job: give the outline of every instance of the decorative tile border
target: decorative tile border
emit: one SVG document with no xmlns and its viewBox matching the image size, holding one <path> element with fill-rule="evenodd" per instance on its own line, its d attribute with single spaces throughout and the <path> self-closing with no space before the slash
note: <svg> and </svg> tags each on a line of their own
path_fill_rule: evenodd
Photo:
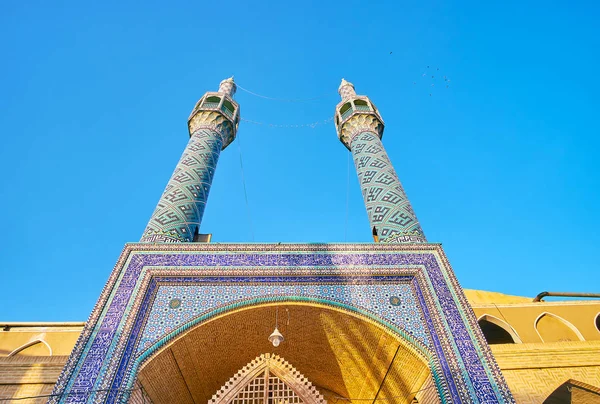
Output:
<svg viewBox="0 0 600 404">
<path fill-rule="evenodd" d="M 294 297 L 334 302 L 346 306 L 353 306 L 370 312 L 404 330 L 424 346 L 431 347 L 423 316 L 416 301 L 416 297 L 411 287 L 411 277 L 393 276 L 361 279 L 336 276 L 320 276 L 288 277 L 282 285 L 280 277 L 246 277 L 223 277 L 165 278 L 157 280 L 162 286 L 158 287 L 135 353 L 136 357 L 166 335 L 199 317 L 219 308 L 232 304 L 240 304 L 258 297 Z"/>
<path fill-rule="evenodd" d="M 190 244 L 165 245 L 133 244 L 127 245 L 55 387 L 55 393 L 63 396 L 52 398 L 49 402 L 117 402 L 127 397 L 127 388 L 132 385 L 137 367 L 150 357 L 153 352 L 193 325 L 244 305 L 255 305 L 278 300 L 298 300 L 337 307 L 375 322 L 402 338 L 423 357 L 430 358 L 430 365 L 443 402 L 513 403 L 512 397 L 477 324 L 475 317 L 439 245 L 327 244 Z M 193 308 L 199 309 L 205 299 L 189 305 L 188 318 L 161 323 L 161 314 L 174 294 L 181 297 L 182 305 L 190 295 L 190 288 L 203 288 L 211 297 L 211 291 L 230 291 L 229 299 L 224 298 L 194 315 Z M 383 303 L 383 297 L 394 297 L 396 293 L 402 295 L 407 304 L 400 311 L 404 322 L 391 314 L 397 306 Z M 333 292 L 327 286 L 340 288 Z"/>
</svg>

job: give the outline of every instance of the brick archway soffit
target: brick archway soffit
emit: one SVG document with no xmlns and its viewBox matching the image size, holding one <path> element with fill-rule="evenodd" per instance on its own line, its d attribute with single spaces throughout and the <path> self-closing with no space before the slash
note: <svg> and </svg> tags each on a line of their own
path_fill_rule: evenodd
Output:
<svg viewBox="0 0 600 404">
<path fill-rule="evenodd" d="M 240 369 L 261 354 L 273 352 L 284 358 L 326 395 L 325 391 L 333 392 L 336 397 L 372 399 L 381 388 L 380 397 L 408 397 L 411 392 L 418 391 L 430 374 L 430 360 L 396 333 L 374 320 L 351 311 L 321 304 L 284 301 L 237 308 L 213 317 L 209 320 L 189 328 L 148 357 L 138 371 L 138 379 L 155 402 L 206 402 Z M 267 339 L 275 326 L 276 305 L 279 307 L 279 329 L 286 339 L 275 349 Z M 164 375 L 180 375 L 181 382 Z"/>
</svg>

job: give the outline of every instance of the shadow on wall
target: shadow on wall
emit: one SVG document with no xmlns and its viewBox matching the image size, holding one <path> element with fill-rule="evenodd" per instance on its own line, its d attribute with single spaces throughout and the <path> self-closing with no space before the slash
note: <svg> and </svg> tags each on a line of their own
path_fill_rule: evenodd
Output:
<svg viewBox="0 0 600 404">
<path fill-rule="evenodd" d="M 600 403 L 600 387 L 590 385 L 576 380 L 570 379 L 557 388 L 542 404 L 596 404 Z"/>
<path fill-rule="evenodd" d="M 485 314 L 479 318 L 478 323 L 488 344 L 503 344 L 522 343 L 522 341 L 516 332 L 508 323 L 493 316 Z"/>
</svg>

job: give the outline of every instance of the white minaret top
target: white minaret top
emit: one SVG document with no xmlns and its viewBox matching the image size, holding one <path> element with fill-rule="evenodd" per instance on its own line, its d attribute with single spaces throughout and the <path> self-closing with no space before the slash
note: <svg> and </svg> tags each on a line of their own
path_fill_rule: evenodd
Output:
<svg viewBox="0 0 600 404">
<path fill-rule="evenodd" d="M 338 89 L 338 92 L 343 100 L 356 97 L 356 93 L 353 84 L 349 82 L 342 78 L 341 84 L 340 85 Z"/>
<path fill-rule="evenodd" d="M 234 77 L 233 76 L 229 78 L 224 80 L 220 83 L 218 92 L 220 93 L 224 93 L 232 99 L 236 91 L 237 87 L 234 81 Z"/>
</svg>

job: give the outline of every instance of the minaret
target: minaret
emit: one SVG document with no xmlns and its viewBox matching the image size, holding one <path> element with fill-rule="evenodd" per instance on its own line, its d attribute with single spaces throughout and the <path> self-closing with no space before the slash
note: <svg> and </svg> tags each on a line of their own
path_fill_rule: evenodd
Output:
<svg viewBox="0 0 600 404">
<path fill-rule="evenodd" d="M 427 242 L 425 236 L 381 141 L 384 128 L 384 122 L 376 107 L 367 96 L 357 96 L 353 84 L 343 79 L 338 90 L 342 100 L 336 107 L 335 122 L 339 139 L 352 153 L 375 242 L 404 243 L 420 243 Z"/>
<path fill-rule="evenodd" d="M 221 82 L 218 92 L 207 92 L 196 104 L 188 120 L 190 139 L 142 236 L 141 242 L 163 242 L 167 243 L 192 242 L 199 229 L 220 152 L 234 140 L 239 122 L 239 105 L 232 99 L 237 89 L 232 77 Z"/>
</svg>

